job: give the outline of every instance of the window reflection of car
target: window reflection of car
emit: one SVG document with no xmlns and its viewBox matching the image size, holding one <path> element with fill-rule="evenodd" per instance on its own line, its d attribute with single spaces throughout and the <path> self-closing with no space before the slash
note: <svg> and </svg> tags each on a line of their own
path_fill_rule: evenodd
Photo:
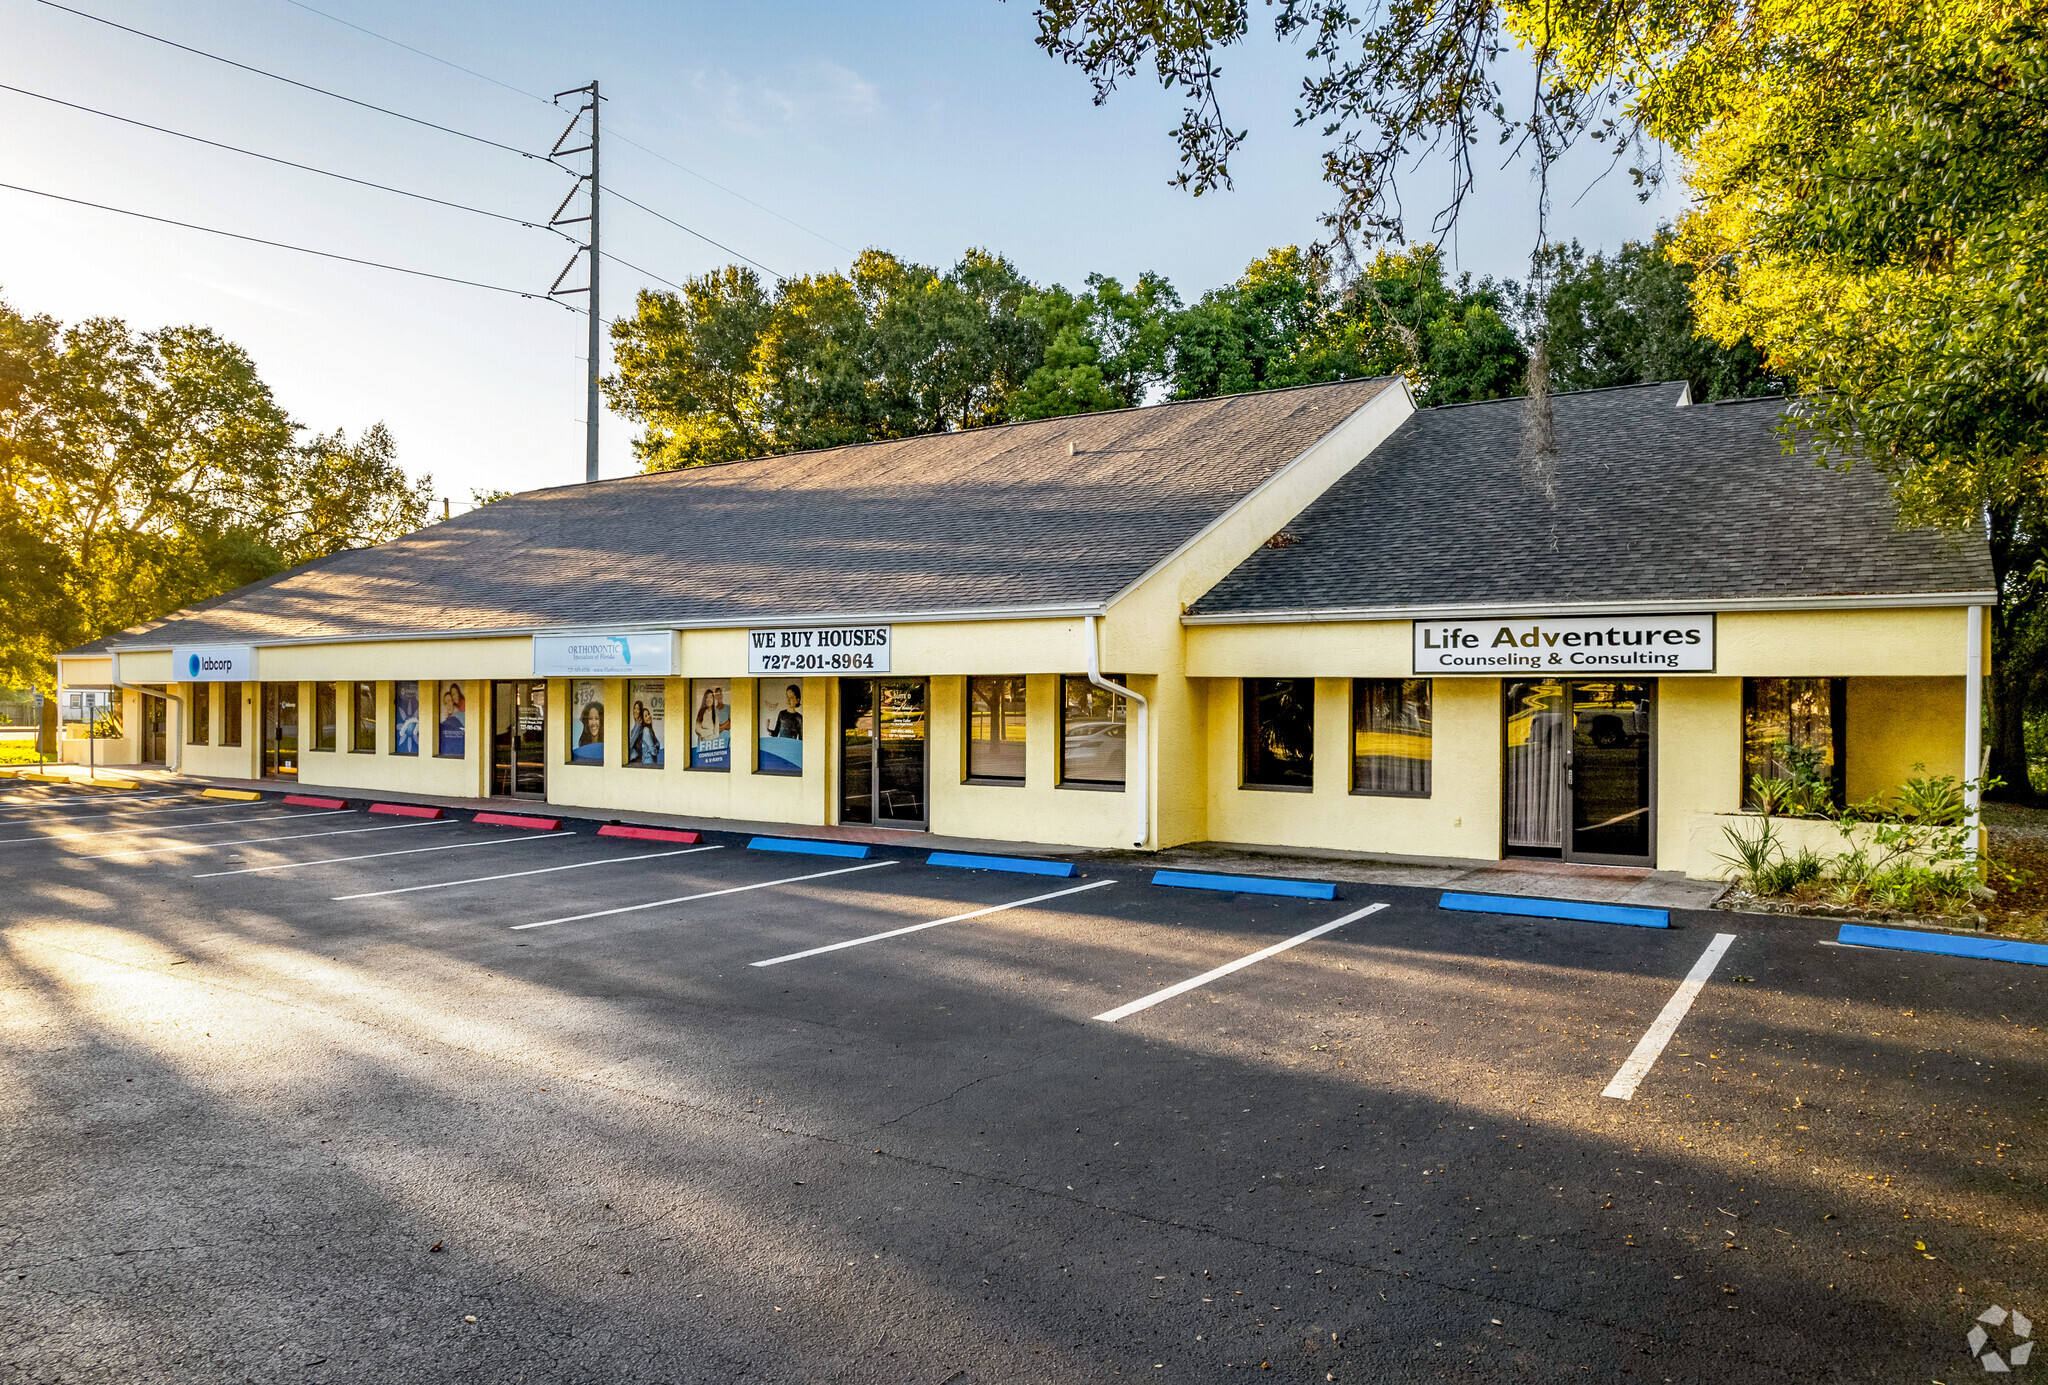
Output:
<svg viewBox="0 0 2048 1385">
<path fill-rule="evenodd" d="M 1582 717 L 1579 724 L 1586 738 L 1596 748 L 1611 749 L 1634 743 L 1647 741 L 1649 716 L 1647 704 L 1622 704 L 1612 711 L 1600 712 L 1588 717 Z"/>
<path fill-rule="evenodd" d="M 1067 777 L 1081 779 L 1113 777 L 1123 771 L 1125 748 L 1125 724 L 1119 721 L 1071 721 L 1067 724 L 1065 742 L 1065 767 Z"/>
</svg>

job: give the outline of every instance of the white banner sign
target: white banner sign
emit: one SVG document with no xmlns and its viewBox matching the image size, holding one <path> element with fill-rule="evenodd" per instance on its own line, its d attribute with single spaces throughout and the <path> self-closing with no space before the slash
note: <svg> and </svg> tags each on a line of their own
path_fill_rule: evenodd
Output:
<svg viewBox="0 0 2048 1385">
<path fill-rule="evenodd" d="M 674 638 L 672 632 L 619 634 L 596 632 L 533 636 L 533 674 L 542 677 L 595 676 L 670 676 L 674 674 Z"/>
<path fill-rule="evenodd" d="M 1417 620 L 1413 622 L 1413 669 L 1416 674 L 1535 673 L 1563 676 L 1592 673 L 1712 672 L 1715 666 L 1715 619 L 1709 614 L 1501 619 Z"/>
<path fill-rule="evenodd" d="M 753 675 L 803 673 L 889 673 L 893 627 L 886 625 L 832 625 L 782 629 L 755 629 L 748 631 L 748 673 Z"/>
<path fill-rule="evenodd" d="M 211 645 L 202 646 L 173 647 L 171 665 L 173 682 L 205 683 L 235 681 L 253 681 L 256 677 L 256 652 L 252 645 Z"/>
</svg>

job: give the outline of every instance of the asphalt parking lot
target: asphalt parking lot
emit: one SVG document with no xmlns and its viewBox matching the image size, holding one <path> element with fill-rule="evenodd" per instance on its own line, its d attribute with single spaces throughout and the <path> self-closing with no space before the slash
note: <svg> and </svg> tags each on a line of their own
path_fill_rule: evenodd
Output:
<svg viewBox="0 0 2048 1385">
<path fill-rule="evenodd" d="M 2048 969 L 1832 946 L 1816 922 L 1724 913 L 1675 915 L 1670 931 L 1439 911 L 1437 891 L 1346 884 L 1335 902 L 1160 888 L 1128 862 L 1083 863 L 1073 879 L 939 868 L 896 850 L 856 860 L 761 851 L 715 833 L 696 846 L 599 838 L 588 821 L 549 834 L 142 792 L 122 795 L 0 784 L 0 1112 L 0 1379 L 11 1381 L 779 1381 L 1282 1380 L 1957 1381 L 1985 1374 L 1965 1336 L 1992 1304 L 2048 1323 L 2043 1150 Z M 1720 934 L 1734 935 L 1627 1099 L 1603 1095 Z M 1985 1329 L 1990 1350 L 2025 1346 L 2011 1316 Z"/>
</svg>

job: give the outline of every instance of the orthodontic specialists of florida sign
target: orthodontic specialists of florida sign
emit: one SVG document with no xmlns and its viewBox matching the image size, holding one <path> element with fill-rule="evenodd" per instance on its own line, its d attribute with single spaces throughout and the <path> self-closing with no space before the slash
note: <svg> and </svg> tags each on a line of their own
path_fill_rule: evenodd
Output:
<svg viewBox="0 0 2048 1385">
<path fill-rule="evenodd" d="M 1413 671 L 1418 674 L 1541 672 L 1546 674 L 1712 672 L 1715 666 L 1715 616 L 1710 613 L 1681 615 L 1536 617 L 1516 619 L 1417 620 L 1413 622 Z"/>
</svg>

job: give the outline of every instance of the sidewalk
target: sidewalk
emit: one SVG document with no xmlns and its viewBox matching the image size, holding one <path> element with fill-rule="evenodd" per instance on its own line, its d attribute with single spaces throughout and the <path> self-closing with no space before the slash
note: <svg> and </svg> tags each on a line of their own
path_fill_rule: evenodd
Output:
<svg viewBox="0 0 2048 1385">
<path fill-rule="evenodd" d="M 1308 854 L 1222 843 L 1194 843 L 1152 853 L 1105 851 L 1068 845 L 963 838 L 918 831 L 870 827 L 759 822 L 635 811 L 627 815 L 634 824 L 717 832 L 864 843 L 916 851 L 949 851 L 1084 860 L 1152 869 L 1188 869 L 1292 879 L 1429 888 L 1677 909 L 1706 909 L 1728 889 L 1725 882 L 1689 880 L 1679 873 L 1521 858 L 1481 863 L 1408 863 L 1375 859 L 1364 853 Z M 378 792 L 377 801 L 421 804 L 468 811 L 542 812 L 582 820 L 617 821 L 602 810 L 508 800 Z M 299 789 L 288 781 L 193 777 L 144 766 L 101 766 L 100 774 L 151 785 L 230 788 L 277 793 Z M 362 791 L 306 786 L 303 792 L 361 799 Z"/>
</svg>

